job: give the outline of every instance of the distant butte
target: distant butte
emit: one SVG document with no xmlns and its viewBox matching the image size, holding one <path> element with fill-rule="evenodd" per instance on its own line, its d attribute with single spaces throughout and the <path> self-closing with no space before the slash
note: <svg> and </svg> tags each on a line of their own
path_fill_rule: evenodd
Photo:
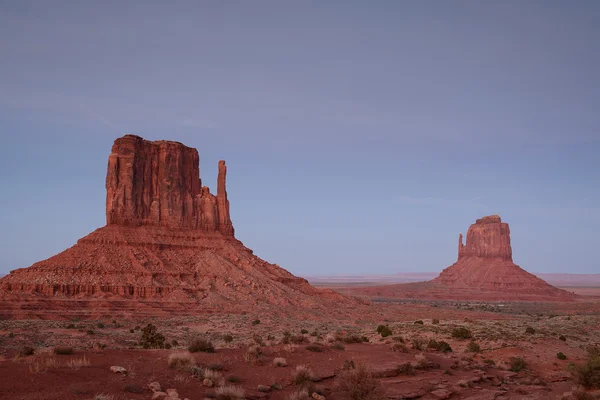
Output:
<svg viewBox="0 0 600 400">
<path fill-rule="evenodd" d="M 345 293 L 382 297 L 399 298 L 500 301 L 573 301 L 575 297 L 572 293 L 557 288 L 521 268 L 513 262 L 509 225 L 501 220 L 499 215 L 491 215 L 479 219 L 467 229 L 466 243 L 463 244 L 463 235 L 459 234 L 458 247 L 458 261 L 442 271 L 438 277 L 428 282 L 410 283 L 344 290 Z"/>
<path fill-rule="evenodd" d="M 29 267 L 15 270 L 0 280 L 0 319 L 29 317 L 56 318 L 81 314 L 106 314 L 118 311 L 138 316 L 184 314 L 210 312 L 244 312 L 259 307 L 292 307 L 296 312 L 305 308 L 324 310 L 333 308 L 327 302 L 334 302 L 339 307 L 356 305 L 356 301 L 328 290 L 317 289 L 277 265 L 264 262 L 235 238 L 226 186 L 226 161 L 219 161 L 216 196 L 200 180 L 198 150 L 170 141 L 148 141 L 136 135 L 125 135 L 115 141 L 109 156 L 106 180 L 106 225 L 79 240 L 74 246 L 46 260 L 38 262 Z"/>
</svg>

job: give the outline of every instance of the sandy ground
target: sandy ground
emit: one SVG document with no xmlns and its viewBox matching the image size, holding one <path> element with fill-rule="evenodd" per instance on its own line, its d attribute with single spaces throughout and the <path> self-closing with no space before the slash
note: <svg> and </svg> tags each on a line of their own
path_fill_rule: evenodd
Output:
<svg viewBox="0 0 600 400">
<path fill-rule="evenodd" d="M 105 394 L 115 399 L 151 399 L 153 394 L 146 385 L 156 380 L 163 387 L 176 389 L 182 399 L 201 399 L 214 397 L 215 389 L 203 386 L 202 371 L 205 366 L 217 366 L 226 383 L 228 378 L 245 391 L 245 398 L 285 399 L 298 388 L 292 380 L 297 365 L 305 365 L 313 371 L 315 380 L 311 385 L 328 399 L 342 400 L 348 398 L 340 389 L 341 371 L 346 361 L 367 365 L 384 388 L 388 399 L 418 398 L 437 399 L 446 395 L 453 399 L 557 399 L 572 390 L 574 383 L 568 364 L 586 362 L 586 347 L 600 345 L 600 314 L 597 302 L 569 304 L 533 303 L 494 304 L 458 302 L 438 302 L 374 303 L 369 314 L 339 320 L 293 319 L 281 314 L 265 315 L 224 315 L 136 320 L 115 315 L 114 319 L 59 321 L 0 321 L 0 399 L 93 399 L 96 395 Z M 185 351 L 194 337 L 201 337 L 215 344 L 216 353 L 193 353 L 196 370 L 170 368 L 167 359 L 174 351 Z M 140 349 L 141 329 L 149 323 L 153 323 L 169 343 L 176 342 L 172 349 L 148 350 Z M 244 359 L 248 348 L 257 344 L 264 355 L 260 365 Z M 431 339 L 448 342 L 453 351 L 446 354 L 426 346 Z M 512 356 L 525 360 L 526 368 L 517 373 L 509 371 Z M 465 327 L 471 333 L 472 339 L 453 338 L 454 329 Z M 73 355 L 53 355 L 56 346 L 67 346 L 74 349 Z M 398 366 L 409 364 L 415 365 L 414 375 L 398 371 Z M 393 333 L 383 338 L 376 330 L 378 325 L 386 325 Z M 29 356 L 17 356 L 23 346 L 31 346 L 36 352 Z M 369 342 L 344 344 L 348 337 L 362 337 Z M 275 357 L 284 357 L 288 365 L 284 367 L 273 366 Z M 466 351 L 472 340 L 481 347 L 478 353 Z M 111 373 L 110 366 L 123 366 L 127 374 Z M 90 364 L 78 368 L 73 362 L 84 357 Z M 274 388 L 268 394 L 258 391 L 259 384 Z M 314 352 L 306 347 L 313 342 L 322 351 Z M 301 344 L 283 345 L 290 337 Z M 559 351 L 566 355 L 566 361 L 556 358 Z M 527 327 L 533 328 L 535 333 L 527 333 Z"/>
</svg>

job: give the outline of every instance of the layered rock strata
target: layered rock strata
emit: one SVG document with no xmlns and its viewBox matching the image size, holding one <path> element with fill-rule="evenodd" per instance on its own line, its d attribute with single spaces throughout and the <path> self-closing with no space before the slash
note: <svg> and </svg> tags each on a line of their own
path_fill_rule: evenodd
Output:
<svg viewBox="0 0 600 400">
<path fill-rule="evenodd" d="M 56 300 L 91 300 L 82 304 L 109 304 L 90 301 L 99 298 L 123 304 L 122 300 L 158 301 L 162 309 L 167 302 L 181 312 L 191 312 L 199 307 L 203 310 L 242 310 L 258 305 L 294 306 L 298 310 L 305 308 L 325 309 L 329 300 L 341 306 L 355 304 L 354 300 L 327 290 L 319 290 L 282 268 L 258 258 L 234 236 L 226 187 L 226 161 L 219 161 L 216 196 L 212 194 L 200 180 L 198 151 L 176 142 L 164 141 L 151 142 L 131 134 L 115 140 L 109 157 L 106 181 L 106 217 L 107 225 L 82 238 L 72 247 L 46 260 L 38 262 L 30 267 L 15 270 L 0 280 L 0 318 L 17 314 L 22 317 L 46 315 L 58 304 Z M 37 310 L 33 314 L 23 313 L 23 307 Z M 187 304 L 178 308 L 173 304 Z"/>
</svg>

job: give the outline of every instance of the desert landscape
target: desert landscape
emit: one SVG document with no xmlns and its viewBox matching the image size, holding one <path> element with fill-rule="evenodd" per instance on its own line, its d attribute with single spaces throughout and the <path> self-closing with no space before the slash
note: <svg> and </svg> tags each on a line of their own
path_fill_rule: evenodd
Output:
<svg viewBox="0 0 600 400">
<path fill-rule="evenodd" d="M 600 271 L 597 252 L 600 222 L 600 1 L 473 1 L 276 1 L 143 1 L 1 0 L 0 11 L 0 400 L 600 400 Z"/>
<path fill-rule="evenodd" d="M 577 291 L 577 279 L 564 275 L 565 289 L 557 288 L 513 264 L 509 225 L 496 215 L 479 218 L 467 231 L 466 244 L 459 235 L 458 261 L 430 280 L 400 284 L 385 278 L 320 278 L 317 287 L 276 265 L 261 260 L 235 238 L 226 186 L 226 162 L 219 162 L 216 196 L 200 181 L 197 150 L 173 141 L 148 141 L 136 135 L 125 135 L 115 141 L 108 159 L 106 186 L 106 225 L 79 240 L 72 248 L 30 267 L 14 270 L 0 280 L 0 394 L 2 398 L 40 399 L 300 399 L 582 399 L 597 394 L 600 335 L 600 298 L 593 288 Z M 415 281 L 428 275 L 418 274 L 408 277 Z"/>
</svg>

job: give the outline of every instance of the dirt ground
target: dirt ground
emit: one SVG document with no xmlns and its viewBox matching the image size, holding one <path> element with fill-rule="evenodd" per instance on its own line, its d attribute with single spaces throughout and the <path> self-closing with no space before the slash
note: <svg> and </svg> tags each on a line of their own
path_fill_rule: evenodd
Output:
<svg viewBox="0 0 600 400">
<path fill-rule="evenodd" d="M 113 319 L 56 321 L 29 320 L 19 321 L 0 321 L 0 399 L 40 400 L 45 399 L 152 399 L 154 395 L 147 384 L 159 381 L 162 390 L 175 389 L 181 399 L 216 398 L 216 388 L 205 387 L 203 377 L 206 366 L 218 370 L 224 384 L 242 387 L 245 398 L 286 399 L 300 388 L 293 382 L 297 365 L 307 366 L 314 375 L 309 389 L 322 394 L 326 399 L 343 400 L 350 398 L 341 388 L 344 378 L 344 366 L 364 364 L 374 375 L 389 399 L 558 399 L 572 391 L 575 384 L 569 365 L 586 362 L 587 347 L 600 345 L 600 315 L 596 302 L 567 304 L 535 303 L 494 304 L 455 302 L 373 303 L 370 313 L 352 318 L 321 320 L 308 316 L 303 320 L 287 318 L 282 312 L 269 315 L 235 314 L 137 320 L 115 315 Z M 170 368 L 168 360 L 173 352 L 186 352 L 189 344 L 197 337 L 213 342 L 215 353 L 192 352 L 194 367 Z M 144 349 L 140 347 L 143 328 L 152 323 L 171 349 Z M 427 346 L 431 340 L 447 342 L 453 351 L 445 352 Z M 73 355 L 55 355 L 52 350 L 60 346 L 73 348 Z M 261 355 L 257 360 L 248 356 L 248 348 L 259 347 Z M 454 332 L 459 328 L 465 328 L 471 338 L 457 338 Z M 520 372 L 510 371 L 517 357 L 524 361 Z M 386 326 L 390 332 L 386 338 L 376 331 L 379 325 Z M 288 366 L 274 366 L 273 359 L 283 357 Z M 27 345 L 35 351 L 33 355 L 19 355 Z M 110 366 L 124 367 L 125 373 L 112 373 Z M 559 359 L 557 353 L 563 353 L 567 359 Z"/>
</svg>

